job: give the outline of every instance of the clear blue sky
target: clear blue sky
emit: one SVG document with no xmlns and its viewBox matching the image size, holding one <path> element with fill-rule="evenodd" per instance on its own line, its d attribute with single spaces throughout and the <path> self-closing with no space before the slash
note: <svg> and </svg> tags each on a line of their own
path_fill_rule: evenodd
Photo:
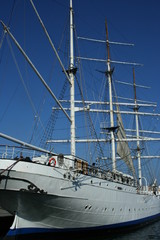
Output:
<svg viewBox="0 0 160 240">
<path fill-rule="evenodd" d="M 160 22 L 160 0 L 155 0 L 73 0 L 73 6 L 75 14 L 75 20 L 77 35 L 100 39 L 105 39 L 105 19 L 107 19 L 109 31 L 109 36 L 111 41 L 115 41 L 130 42 L 135 44 L 134 48 L 118 49 L 116 46 L 111 53 L 113 60 L 127 60 L 144 64 L 144 66 L 136 69 L 136 81 L 140 84 L 152 87 L 148 99 L 158 103 L 158 111 L 159 109 L 160 99 L 159 95 L 160 81 L 160 30 L 159 26 Z M 59 71 L 52 79 L 51 84 L 50 82 L 53 62 L 55 61 L 55 57 L 37 20 L 29 0 L 0 0 L 0 18 L 5 24 L 9 24 L 10 30 L 27 53 L 44 78 L 49 84 L 58 98 L 63 80 L 63 72 L 59 69 L 59 65 L 56 60 L 54 71 L 55 69 Z M 16 68 L 7 42 L 5 37 L 0 52 L 0 110 L 0 131 L 28 142 L 31 137 L 34 124 L 35 113 L 33 113 L 33 107 L 30 102 L 25 91 Z M 34 2 L 41 17 L 56 47 L 58 47 L 62 37 L 62 34 L 68 18 L 69 0 L 35 0 Z M 43 88 L 41 84 L 25 62 L 16 47 L 12 44 L 13 51 L 27 87 L 30 92 L 36 111 L 40 111 L 42 104 Z M 48 97 L 43 108 L 42 122 L 45 126 L 50 114 L 49 110 L 54 106 L 54 101 Z M 84 44 L 85 51 L 80 50 L 82 55 L 94 57 L 98 50 L 94 44 L 87 54 L 88 46 Z M 125 76 L 116 74 L 120 80 L 132 82 L 132 72 L 126 69 Z M 2 40 L 3 30 L 0 26 L 0 35 Z M 15 2 L 14 11 L 12 8 Z M 49 107 L 45 104 L 49 102 Z"/>
</svg>

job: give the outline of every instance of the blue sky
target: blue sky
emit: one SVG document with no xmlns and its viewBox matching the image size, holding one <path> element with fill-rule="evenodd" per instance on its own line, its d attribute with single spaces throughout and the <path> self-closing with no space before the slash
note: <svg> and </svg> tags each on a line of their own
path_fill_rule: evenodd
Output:
<svg viewBox="0 0 160 240">
<path fill-rule="evenodd" d="M 137 83 L 151 87 L 151 92 L 145 92 L 143 96 L 147 97 L 151 101 L 157 102 L 159 107 L 160 100 L 159 96 L 160 78 L 159 70 L 160 66 L 160 30 L 159 26 L 160 20 L 160 0 L 93 0 L 73 0 L 73 6 L 75 14 L 76 34 L 81 36 L 99 39 L 105 39 L 105 19 L 107 19 L 109 31 L 109 37 L 111 41 L 118 41 L 134 43 L 136 47 L 130 48 L 128 47 L 124 48 L 115 46 L 111 51 L 111 56 L 113 60 L 118 60 L 136 62 L 144 64 L 144 66 L 136 68 L 136 79 Z M 36 114 L 33 109 L 40 112 L 43 108 L 43 113 L 41 117 L 42 124 L 45 126 L 50 115 L 51 108 L 56 103 L 47 95 L 47 99 L 43 103 L 44 88 L 23 58 L 11 40 L 12 48 L 24 81 L 30 94 L 34 107 L 28 98 L 14 62 L 12 53 L 5 37 L 0 52 L 0 86 L 0 131 L 25 141 L 29 141 L 32 135 Z M 1 0 L 0 13 L 0 19 L 7 25 L 10 19 L 9 29 L 27 53 L 44 78 L 58 97 L 64 81 L 64 75 L 61 70 L 53 52 L 42 30 L 29 1 L 21 0 Z M 35 0 L 34 3 L 57 49 L 61 41 L 62 37 L 66 38 L 66 31 L 64 31 L 68 17 L 69 0 Z M 106 56 L 101 53 L 100 47 L 92 43 L 90 48 L 88 43 L 80 42 L 80 53 L 89 57 Z M 119 80 L 132 82 L 132 69 L 127 67 L 122 71 L 118 65 L 114 76 Z M 58 129 L 62 128 L 64 115 L 62 116 Z M 94 67 L 103 70 L 105 66 L 97 65 Z M 2 40 L 3 32 L 2 27 L 0 27 L 0 35 Z M 40 138 L 40 130 L 37 131 L 38 138 Z M 64 52 L 61 49 L 60 56 L 62 57 Z M 36 145 L 37 138 L 33 141 Z M 92 65 L 88 64 L 88 70 Z M 14 11 L 12 8 L 15 2 Z M 141 95 L 141 90 L 137 93 Z"/>
</svg>

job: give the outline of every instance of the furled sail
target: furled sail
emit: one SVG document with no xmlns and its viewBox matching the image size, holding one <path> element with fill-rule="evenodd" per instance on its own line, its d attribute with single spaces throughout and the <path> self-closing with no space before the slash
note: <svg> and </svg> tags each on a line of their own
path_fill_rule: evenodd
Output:
<svg viewBox="0 0 160 240">
<path fill-rule="evenodd" d="M 117 134 L 118 140 L 119 140 L 117 144 L 117 153 L 121 158 L 122 159 L 123 159 L 131 171 L 132 171 L 133 175 L 134 177 L 135 175 L 135 171 L 133 163 L 131 156 L 130 150 L 128 144 L 128 142 L 126 141 L 120 141 L 127 138 L 126 137 L 126 136 L 122 120 L 119 108 L 117 105 L 117 112 L 118 110 L 117 119 L 118 129 Z"/>
</svg>

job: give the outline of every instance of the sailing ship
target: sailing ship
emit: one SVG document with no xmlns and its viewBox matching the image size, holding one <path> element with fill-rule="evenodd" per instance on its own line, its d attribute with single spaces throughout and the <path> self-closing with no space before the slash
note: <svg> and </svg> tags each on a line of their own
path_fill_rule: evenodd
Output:
<svg viewBox="0 0 160 240">
<path fill-rule="evenodd" d="M 142 225 L 157 219 L 160 217 L 160 196 L 158 190 L 158 185 L 156 179 L 146 180 L 149 174 L 145 175 L 142 170 L 142 159 L 153 159 L 154 156 L 144 156 L 142 153 L 142 147 L 141 143 L 148 140 L 154 140 L 153 137 L 146 137 L 142 133 L 152 133 L 146 130 L 140 130 L 139 119 L 140 115 L 155 115 L 138 111 L 140 107 L 155 107 L 154 103 L 141 102 L 137 99 L 135 77 L 133 77 L 134 99 L 128 103 L 118 103 L 118 97 L 114 95 L 113 80 L 114 69 L 112 67 L 113 62 L 110 57 L 110 44 L 112 44 L 108 37 L 108 31 L 106 23 L 106 32 L 107 60 L 104 61 L 107 66 L 107 70 L 101 72 L 105 78 L 105 85 L 104 90 L 108 89 L 109 101 L 105 100 L 85 100 L 80 82 L 78 85 L 82 100 L 75 100 L 75 83 L 77 67 L 75 66 L 73 32 L 74 32 L 72 0 L 70 0 L 70 60 L 69 69 L 66 70 L 35 6 L 31 0 L 31 3 L 38 18 L 63 70 L 67 83 L 70 87 L 70 99 L 57 98 L 10 31 L 8 27 L 1 21 L 3 27 L 6 34 L 11 38 L 27 61 L 56 102 L 56 106 L 52 110 L 55 116 L 61 110 L 71 125 L 70 129 L 71 135 L 69 140 L 48 139 L 47 144 L 61 145 L 61 150 L 59 154 L 52 150 L 54 148 L 38 147 L 0 132 L 0 137 L 6 139 L 14 143 L 12 155 L 6 150 L 11 150 L 11 146 L 6 146 L 0 161 L 0 206 L 14 216 L 14 221 L 7 234 L 6 239 L 19 239 L 28 238 L 32 235 L 38 239 L 43 239 L 46 237 L 64 234 L 83 234 L 86 236 L 87 233 L 118 231 Z M 86 117 L 89 128 L 88 137 L 82 139 L 76 138 L 76 132 L 78 128 L 76 118 L 76 113 L 82 113 L 83 117 Z M 125 132 L 122 114 L 134 115 L 136 120 L 135 128 L 132 130 L 127 129 L 130 135 Z M 76 145 L 88 143 L 89 147 L 87 151 L 88 159 L 84 159 L 76 155 Z M 95 114 L 103 115 L 103 119 L 100 125 L 101 129 L 101 134 L 97 135 L 96 123 L 91 121 L 91 116 Z M 70 154 L 65 154 L 62 147 L 67 143 L 71 146 Z M 136 153 L 133 157 L 129 143 L 137 143 L 134 151 Z M 126 106 L 133 109 L 133 111 L 122 112 L 120 108 Z M 91 60 L 80 57 L 77 62 Z M 25 152 L 25 150 L 32 152 L 32 157 Z M 86 38 L 87 41 L 95 41 L 97 40 Z M 17 158 L 17 151 L 21 153 Z M 123 165 L 123 171 L 119 169 Z M 94 146 L 93 152 L 90 148 Z M 109 114 L 109 118 L 104 117 Z"/>
</svg>

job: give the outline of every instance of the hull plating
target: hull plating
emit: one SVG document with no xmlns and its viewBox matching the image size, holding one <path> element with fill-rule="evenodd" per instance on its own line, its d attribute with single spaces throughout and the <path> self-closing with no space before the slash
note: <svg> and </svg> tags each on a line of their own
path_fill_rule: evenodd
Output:
<svg viewBox="0 0 160 240">
<path fill-rule="evenodd" d="M 2 176 L 0 187 L 0 202 L 1 206 L 12 214 L 16 213 L 15 220 L 10 230 L 9 234 L 29 234 L 37 232 L 48 232 L 49 235 L 53 232 L 59 233 L 80 231 L 101 230 L 107 230 L 135 226 L 141 223 L 145 223 L 158 217 L 160 212 L 160 201 L 159 196 L 144 194 L 138 194 L 136 188 L 132 186 L 125 185 L 121 183 L 110 181 L 95 176 L 91 176 L 80 174 L 68 173 L 68 170 L 30 163 L 24 162 L 20 162 Z M 5 164 L 3 169 L 7 169 L 6 161 L 0 160 Z M 9 161 L 8 164 L 9 165 L 13 161 Z"/>
</svg>

